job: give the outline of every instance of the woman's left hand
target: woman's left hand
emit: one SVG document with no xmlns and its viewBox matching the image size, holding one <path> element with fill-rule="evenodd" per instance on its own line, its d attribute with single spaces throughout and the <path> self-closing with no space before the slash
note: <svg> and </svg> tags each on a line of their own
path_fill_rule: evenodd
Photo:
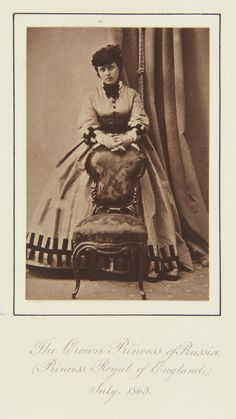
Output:
<svg viewBox="0 0 236 419">
<path fill-rule="evenodd" d="M 125 149 L 137 139 L 137 135 L 135 131 L 134 130 L 130 130 L 123 134 L 120 134 L 116 136 L 116 146 L 115 148 L 117 149 L 121 147 Z"/>
</svg>

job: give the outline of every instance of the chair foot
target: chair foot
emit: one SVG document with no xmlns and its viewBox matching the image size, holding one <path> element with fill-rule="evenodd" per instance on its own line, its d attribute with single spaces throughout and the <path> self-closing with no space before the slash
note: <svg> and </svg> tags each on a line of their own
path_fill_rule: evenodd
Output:
<svg viewBox="0 0 236 419">
<path fill-rule="evenodd" d="M 141 290 L 140 293 L 142 300 L 146 300 L 146 292 L 143 290 Z"/>
<path fill-rule="evenodd" d="M 77 285 L 75 290 L 72 294 L 72 299 L 76 299 L 77 294 L 79 290 L 79 285 Z"/>
</svg>

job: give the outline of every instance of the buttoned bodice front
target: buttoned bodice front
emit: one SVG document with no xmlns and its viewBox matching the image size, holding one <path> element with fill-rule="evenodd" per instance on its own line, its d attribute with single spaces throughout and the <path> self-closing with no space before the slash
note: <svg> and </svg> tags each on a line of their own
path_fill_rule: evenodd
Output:
<svg viewBox="0 0 236 419">
<path fill-rule="evenodd" d="M 130 127 L 140 124 L 148 128 L 149 122 L 148 118 L 144 110 L 140 96 L 135 90 L 124 85 L 122 85 L 120 89 L 118 98 L 115 99 L 111 97 L 108 99 L 102 85 L 98 87 L 87 95 L 80 113 L 79 123 L 78 125 L 81 136 L 90 128 L 95 129 L 100 129 L 105 132 L 116 133 L 125 132 Z"/>
</svg>

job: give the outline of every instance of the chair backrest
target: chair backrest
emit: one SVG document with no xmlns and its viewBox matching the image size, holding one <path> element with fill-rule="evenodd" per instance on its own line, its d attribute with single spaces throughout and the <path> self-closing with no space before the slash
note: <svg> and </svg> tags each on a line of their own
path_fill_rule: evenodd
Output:
<svg viewBox="0 0 236 419">
<path fill-rule="evenodd" d="M 121 151 L 113 152 L 103 146 L 99 146 L 99 147 L 91 151 L 86 160 L 85 168 L 93 180 L 95 184 L 92 195 L 96 205 L 96 207 L 111 208 L 115 209 L 128 207 L 133 203 L 137 189 L 137 181 L 143 174 L 145 170 L 145 157 L 141 152 L 130 146 L 125 152 Z"/>
</svg>

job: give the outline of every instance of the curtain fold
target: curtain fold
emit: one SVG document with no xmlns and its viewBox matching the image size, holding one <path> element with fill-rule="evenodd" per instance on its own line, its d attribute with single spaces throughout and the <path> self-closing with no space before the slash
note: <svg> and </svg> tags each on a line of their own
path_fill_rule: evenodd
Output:
<svg viewBox="0 0 236 419">
<path fill-rule="evenodd" d="M 186 57 L 192 51 L 188 49 L 183 55 L 182 29 L 176 28 L 146 28 L 144 45 L 145 51 L 145 108 L 150 120 L 150 138 L 163 168 L 168 177 L 177 210 L 176 223 L 181 225 L 182 235 L 193 252 L 205 256 L 208 252 L 208 214 L 194 165 L 193 159 L 186 135 L 186 126 L 189 122 L 186 118 L 186 87 L 184 70 Z M 119 44 L 122 48 L 125 61 L 128 65 L 123 70 L 122 76 L 124 83 L 137 88 L 138 84 L 138 30 L 134 28 L 125 29 L 117 28 L 107 28 L 108 43 Z M 199 118 L 196 112 L 194 118 Z M 198 71 L 194 67 L 194 72 Z M 188 85 L 188 89 L 192 87 Z"/>
<path fill-rule="evenodd" d="M 108 44 L 119 45 L 121 49 L 123 45 L 123 29 L 121 28 L 107 28 Z M 122 78 L 124 82 L 124 83 L 128 85 L 128 79 L 125 68 L 123 68 L 122 74 Z"/>
<path fill-rule="evenodd" d="M 145 81 L 145 107 L 147 112 L 150 119 L 150 132 L 153 144 L 158 154 L 162 164 L 165 170 L 167 170 L 161 139 L 159 124 L 157 115 L 157 111 L 155 103 L 155 52 L 156 54 L 155 45 L 155 29 L 149 28 L 145 30 L 145 72 L 146 76 Z"/>
<path fill-rule="evenodd" d="M 151 121 L 151 136 L 156 150 L 168 175 L 181 222 L 183 237 L 193 250 L 203 255 L 207 254 L 208 248 L 208 214 L 194 166 L 190 150 L 186 139 L 185 88 L 181 29 L 151 29 L 147 28 L 145 33 L 146 77 L 146 109 Z"/>
</svg>

